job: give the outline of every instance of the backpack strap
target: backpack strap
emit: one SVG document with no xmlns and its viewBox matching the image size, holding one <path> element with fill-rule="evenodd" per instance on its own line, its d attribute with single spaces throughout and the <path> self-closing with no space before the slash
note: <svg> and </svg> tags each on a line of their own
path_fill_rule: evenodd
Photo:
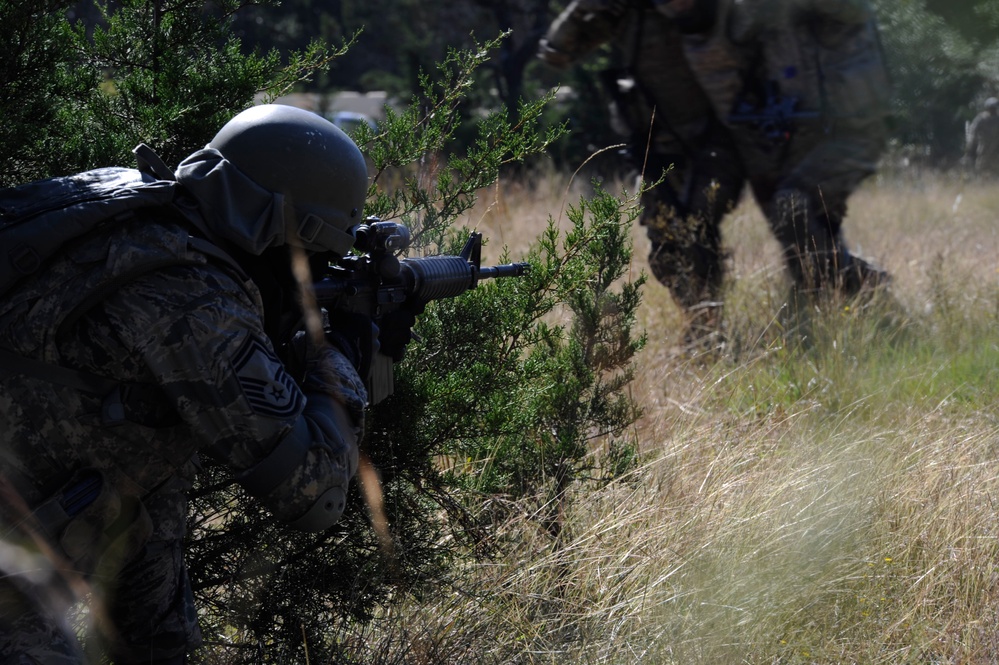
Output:
<svg viewBox="0 0 999 665">
<path fill-rule="evenodd" d="M 135 410 L 129 407 L 128 395 L 138 401 L 140 394 L 149 395 L 154 389 L 158 391 L 158 387 L 152 384 L 124 383 L 86 371 L 74 369 L 26 357 L 6 349 L 0 348 L 0 376 L 8 377 L 20 374 L 31 376 L 102 398 L 101 419 L 103 425 L 110 426 L 131 422 L 153 426 L 166 424 L 149 422 L 135 414 Z"/>
<path fill-rule="evenodd" d="M 150 147 L 143 143 L 141 143 L 132 151 L 136 158 L 138 170 L 143 173 L 147 173 L 157 179 L 167 181 L 176 181 L 176 176 L 163 161 Z"/>
<path fill-rule="evenodd" d="M 34 376 L 93 395 L 106 395 L 118 387 L 119 383 L 111 379 L 87 372 L 73 369 L 26 357 L 4 348 L 0 348 L 0 376 L 8 377 L 19 374 Z"/>
</svg>

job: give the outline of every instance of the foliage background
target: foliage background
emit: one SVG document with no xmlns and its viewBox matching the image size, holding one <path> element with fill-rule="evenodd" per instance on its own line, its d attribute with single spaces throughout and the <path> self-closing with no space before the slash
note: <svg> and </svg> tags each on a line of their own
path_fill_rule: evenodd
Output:
<svg viewBox="0 0 999 665">
<path fill-rule="evenodd" d="M 536 43 L 565 3 L 553 0 L 447 1 L 427 3 L 410 0 L 312 0 L 211 2 L 204 5 L 225 27 L 206 31 L 194 42 L 190 25 L 165 26 L 165 32 L 149 31 L 126 57 L 110 43 L 83 51 L 51 26 L 68 17 L 89 35 L 107 22 L 101 7 L 148 13 L 178 3 L 136 0 L 46 0 L 42 3 L 8 0 L 1 5 L 10 39 L 3 44 L 0 103 L 4 103 L 6 160 L 23 160 L 0 169 L 8 184 L 18 179 L 8 174 L 66 172 L 109 163 L 124 163 L 136 138 L 163 152 L 178 144 L 180 154 L 210 136 L 227 109 L 239 108 L 269 86 L 268 77 L 285 65 L 292 65 L 287 76 L 271 89 L 276 93 L 292 90 L 321 92 L 383 90 L 404 103 L 420 91 L 420 72 L 433 77 L 448 48 L 469 48 L 509 30 L 509 36 L 475 74 L 475 84 L 465 92 L 461 113 L 470 120 L 477 109 L 505 107 L 514 114 L 519 99 L 538 100 L 555 85 L 571 88 L 575 93 L 565 106 L 549 109 L 549 124 L 568 121 L 570 132 L 547 151 L 559 164 L 574 169 L 596 149 L 619 142 L 608 126 L 606 110 L 609 99 L 595 82 L 597 70 L 613 65 L 617 56 L 609 48 L 562 75 L 535 61 Z M 880 18 L 884 48 L 893 74 L 895 96 L 894 143 L 898 153 L 943 167 L 952 166 L 963 148 L 964 124 L 972 119 L 986 97 L 999 95 L 999 7 L 996 0 L 873 0 Z M 154 117 L 134 118 L 138 109 L 101 108 L 107 101 L 93 95 L 110 71 L 134 70 L 136 92 L 165 102 Z M 178 75 L 195 87 L 176 92 L 198 100 L 197 86 L 232 67 L 246 67 L 244 71 L 229 71 L 212 109 L 193 109 L 167 108 L 172 91 L 155 89 Z M 49 163 L 29 168 L 22 155 L 45 155 Z M 352 44 L 340 57 L 330 58 L 335 47 Z M 456 138 L 467 143 L 475 133 L 458 131 Z M 62 122 L 42 122 L 62 113 Z"/>
<path fill-rule="evenodd" d="M 0 106 L 6 114 L 0 172 L 4 184 L 111 164 L 130 164 L 133 145 L 146 141 L 171 163 L 205 143 L 222 123 L 260 94 L 291 90 L 387 89 L 408 102 L 383 135 L 359 135 L 380 176 L 372 192 L 373 211 L 403 219 L 422 233 L 421 252 L 454 251 L 468 227 L 491 224 L 497 240 L 513 244 L 537 266 L 529 281 L 492 286 L 428 312 L 395 399 L 374 415 L 368 453 L 382 477 L 366 476 L 361 488 L 381 487 L 382 515 L 357 492 L 349 520 L 319 539 L 284 532 L 231 488 L 220 469 L 209 470 L 193 519 L 191 557 L 211 645 L 200 658 L 218 662 L 301 661 L 305 653 L 326 662 L 460 662 L 472 653 L 501 662 L 536 662 L 570 653 L 602 663 L 625 654 L 656 654 L 662 662 L 717 662 L 738 652 L 758 654 L 760 662 L 809 662 L 817 652 L 827 661 L 890 662 L 891 652 L 956 658 L 987 652 L 984 639 L 955 634 L 939 588 L 957 589 L 968 617 L 994 615 L 987 515 L 979 496 L 949 496 L 946 479 L 989 464 L 988 446 L 949 462 L 945 441 L 991 441 L 980 412 L 993 355 L 967 356 L 955 340 L 985 348 L 995 294 L 954 270 L 954 255 L 903 244 L 913 219 L 951 224 L 965 195 L 995 219 L 989 196 L 948 180 L 912 179 L 881 189 L 888 203 L 862 198 L 860 223 L 883 233 L 859 239 L 878 256 L 905 247 L 920 270 L 890 265 L 912 288 L 904 293 L 923 343 L 900 347 L 850 312 L 826 322 L 824 351 L 799 358 L 782 347 L 767 306 L 778 298 L 766 243 L 743 228 L 751 214 L 736 214 L 733 226 L 762 263 L 741 265 L 728 314 L 733 353 L 716 364 L 690 365 L 671 356 L 670 333 L 680 328 L 666 297 L 651 283 L 652 309 L 639 310 L 640 271 L 630 260 L 630 199 L 567 181 L 544 164 L 578 166 L 593 150 L 611 143 L 593 73 L 616 57 L 608 51 L 560 80 L 533 61 L 534 44 L 559 5 L 545 2 L 289 2 L 282 4 L 132 0 L 110 3 L 3 0 Z M 996 93 L 996 0 L 972 3 L 973 20 L 944 2 L 879 2 L 886 48 L 897 83 L 895 146 L 935 169 L 954 163 L 964 125 L 984 97 Z M 850 493 L 904 477 L 914 457 L 947 471 L 923 476 L 934 499 L 923 514 L 917 491 L 902 486 L 859 505 Z M 635 388 L 632 361 L 645 340 L 633 328 L 639 322 L 658 333 Z M 909 192 L 945 192 L 921 210 L 899 212 L 891 203 Z M 546 90 L 565 82 L 581 93 L 565 108 L 545 104 Z M 915 395 L 922 410 L 945 413 L 939 430 L 900 405 Z M 924 533 L 919 526 L 962 513 L 971 519 Z M 964 543 L 968 565 L 940 566 L 955 551 L 952 541 Z M 838 518 L 862 507 L 864 518 L 837 530 Z M 630 620 L 664 627 L 657 633 L 625 630 Z M 897 401 L 875 401 L 886 375 Z M 878 622 L 861 605 L 878 593 Z M 519 200 L 533 201 L 550 215 L 515 208 Z M 514 32 L 488 49 L 481 44 L 508 28 Z M 791 570 L 805 583 L 781 587 Z M 908 566 L 884 567 L 902 551 Z M 790 565 L 809 558 L 832 567 Z M 819 548 L 797 546 L 818 534 Z M 914 436 L 927 446 L 905 449 Z"/>
</svg>

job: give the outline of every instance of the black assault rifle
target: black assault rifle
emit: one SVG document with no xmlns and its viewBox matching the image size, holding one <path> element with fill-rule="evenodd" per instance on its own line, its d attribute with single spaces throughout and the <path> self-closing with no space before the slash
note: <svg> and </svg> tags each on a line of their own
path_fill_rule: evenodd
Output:
<svg viewBox="0 0 999 665">
<path fill-rule="evenodd" d="M 354 228 L 355 243 L 352 253 L 330 264 L 314 287 L 317 304 L 326 311 L 330 323 L 344 318 L 365 317 L 381 326 L 388 315 L 404 308 L 421 313 L 424 305 L 435 300 L 455 297 L 475 288 L 481 279 L 523 276 L 529 269 L 529 263 L 516 263 L 481 268 L 481 234 L 472 232 L 459 256 L 443 255 L 400 259 L 397 254 L 408 248 L 411 239 L 408 227 L 369 216 L 365 223 Z M 392 394 L 394 388 L 393 359 L 381 352 L 366 353 L 370 366 L 360 370 L 366 381 L 370 404 L 376 404 Z"/>
</svg>

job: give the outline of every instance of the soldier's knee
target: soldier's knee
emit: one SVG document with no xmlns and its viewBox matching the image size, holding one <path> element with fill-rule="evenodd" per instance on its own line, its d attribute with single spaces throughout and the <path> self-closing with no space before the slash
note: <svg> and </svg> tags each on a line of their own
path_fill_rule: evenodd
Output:
<svg viewBox="0 0 999 665">
<path fill-rule="evenodd" d="M 658 281 L 669 289 L 674 299 L 683 308 L 690 309 L 708 300 L 716 300 L 721 288 L 723 273 L 722 257 L 718 253 L 702 249 L 683 248 L 669 244 L 659 245 L 654 242 L 648 259 L 651 272 Z"/>
</svg>

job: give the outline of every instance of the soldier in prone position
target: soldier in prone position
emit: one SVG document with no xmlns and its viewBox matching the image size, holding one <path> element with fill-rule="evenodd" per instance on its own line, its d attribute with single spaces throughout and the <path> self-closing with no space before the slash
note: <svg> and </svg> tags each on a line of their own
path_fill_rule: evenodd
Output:
<svg viewBox="0 0 999 665">
<path fill-rule="evenodd" d="M 360 222 L 368 184 L 365 159 L 347 136 L 320 116 L 287 106 L 267 105 L 246 110 L 227 123 L 207 146 L 186 158 L 173 173 L 154 154 L 138 152 L 143 180 L 159 180 L 176 189 L 172 204 L 146 209 L 69 245 L 0 298 L 0 349 L 9 358 L 23 358 L 0 371 L 0 549 L 0 663 L 83 664 L 84 656 L 64 613 L 89 587 L 107 601 L 109 656 L 116 664 L 181 663 L 201 639 L 182 553 L 188 491 L 202 454 L 222 461 L 237 481 L 280 520 L 305 531 L 325 530 L 340 518 L 356 462 L 367 397 L 353 357 L 319 339 L 301 335 L 284 347 L 282 324 L 299 305 L 291 263 L 293 254 L 346 253 L 354 241 L 348 230 Z"/>
</svg>

